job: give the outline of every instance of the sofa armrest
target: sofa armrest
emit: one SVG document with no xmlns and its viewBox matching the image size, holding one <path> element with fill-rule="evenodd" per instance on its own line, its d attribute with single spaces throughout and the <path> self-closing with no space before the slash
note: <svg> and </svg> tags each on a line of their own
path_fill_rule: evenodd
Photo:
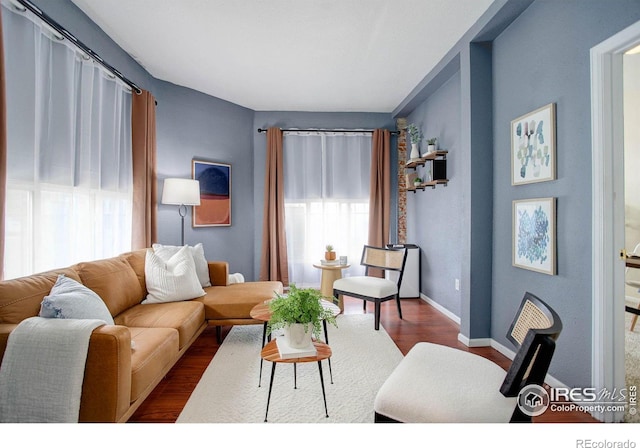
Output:
<svg viewBox="0 0 640 448">
<path fill-rule="evenodd" d="M 104 325 L 95 329 L 91 335 L 85 368 L 79 416 L 79 422 L 118 422 L 129 408 L 130 404 L 131 382 L 131 338 L 129 329 L 123 326 L 111 325 Z M 17 327 L 17 324 L 0 324 L 0 361 L 3 357 L 10 332 Z"/>
<path fill-rule="evenodd" d="M 131 388 L 131 335 L 128 327 L 116 325 L 105 325 L 95 329 L 91 335 L 85 370 L 79 416 L 80 422 L 118 422 L 129 408 L 130 404 Z"/>
<path fill-rule="evenodd" d="M 209 261 L 208 263 L 211 285 L 214 286 L 227 286 L 229 279 L 229 267 L 227 262 L 221 261 Z"/>
</svg>

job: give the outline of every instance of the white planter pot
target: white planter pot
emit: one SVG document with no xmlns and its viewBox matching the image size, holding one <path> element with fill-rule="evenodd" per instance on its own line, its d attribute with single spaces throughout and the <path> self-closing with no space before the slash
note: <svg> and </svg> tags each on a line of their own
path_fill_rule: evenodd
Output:
<svg viewBox="0 0 640 448">
<path fill-rule="evenodd" d="M 428 145 L 428 150 L 430 153 L 436 151 L 437 149 L 437 145 L 433 144 L 435 145 Z"/>
<path fill-rule="evenodd" d="M 294 323 L 284 326 L 284 337 L 290 347 L 302 349 L 310 346 L 312 337 L 313 326 L 311 323 L 305 324 Z"/>
<path fill-rule="evenodd" d="M 413 143 L 412 142 L 411 147 L 410 159 L 416 159 L 420 157 L 420 154 L 418 148 L 418 143 Z"/>
</svg>

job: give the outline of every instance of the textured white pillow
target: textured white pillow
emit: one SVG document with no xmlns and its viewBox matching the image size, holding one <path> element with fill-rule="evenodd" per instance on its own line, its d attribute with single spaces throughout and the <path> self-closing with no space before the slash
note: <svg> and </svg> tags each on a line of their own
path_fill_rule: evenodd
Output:
<svg viewBox="0 0 640 448">
<path fill-rule="evenodd" d="M 63 275 L 59 275 L 49 294 L 42 299 L 39 317 L 50 318 L 75 319 L 97 319 L 102 320 L 107 324 L 114 325 L 114 321 L 106 305 L 103 301 L 95 292 L 78 282 Z"/>
<path fill-rule="evenodd" d="M 146 285 L 148 293 L 147 297 L 141 304 L 172 302 L 192 299 L 205 295 L 196 273 L 194 261 L 188 247 L 184 246 L 174 255 L 165 262 L 151 250 L 147 250 L 145 261 L 145 269 Z"/>
<path fill-rule="evenodd" d="M 194 261 L 197 275 L 202 287 L 207 287 L 211 286 L 207 259 L 205 258 L 203 244 L 199 243 L 194 246 L 172 246 L 155 243 L 152 247 L 156 255 L 166 262 L 183 247 L 188 247 Z"/>
</svg>

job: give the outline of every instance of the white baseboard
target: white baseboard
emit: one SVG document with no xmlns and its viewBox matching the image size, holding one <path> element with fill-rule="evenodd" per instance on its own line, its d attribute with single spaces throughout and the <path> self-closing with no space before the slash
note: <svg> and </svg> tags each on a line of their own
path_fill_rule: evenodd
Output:
<svg viewBox="0 0 640 448">
<path fill-rule="evenodd" d="M 422 293 L 420 293 L 420 298 L 435 308 L 444 315 L 448 318 L 455 322 L 456 324 L 460 325 L 460 318 L 456 315 L 441 305 Z"/>
<path fill-rule="evenodd" d="M 515 351 L 512 350 L 491 338 L 484 338 L 470 339 L 460 333 L 458 335 L 458 340 L 465 345 L 469 347 L 478 347 L 489 346 L 496 350 L 512 361 L 515 357 Z M 441 313 L 459 325 L 460 323 L 460 318 L 427 296 L 421 293 L 421 299 L 428 303 Z M 550 386 L 556 388 L 562 387 L 566 388 L 568 386 L 552 376 L 547 374 L 544 381 Z"/>
<path fill-rule="evenodd" d="M 470 339 L 459 332 L 458 336 L 458 340 L 462 343 L 469 347 L 480 347 L 491 346 L 492 339 L 488 338 L 482 338 Z"/>
</svg>

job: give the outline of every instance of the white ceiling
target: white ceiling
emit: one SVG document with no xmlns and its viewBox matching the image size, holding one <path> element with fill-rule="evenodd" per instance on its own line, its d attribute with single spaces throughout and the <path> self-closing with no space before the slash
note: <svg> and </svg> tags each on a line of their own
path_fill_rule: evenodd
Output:
<svg viewBox="0 0 640 448">
<path fill-rule="evenodd" d="M 257 111 L 392 112 L 412 90 L 489 7 L 492 0 L 71 0 L 155 78 L 194 89 Z"/>
</svg>

